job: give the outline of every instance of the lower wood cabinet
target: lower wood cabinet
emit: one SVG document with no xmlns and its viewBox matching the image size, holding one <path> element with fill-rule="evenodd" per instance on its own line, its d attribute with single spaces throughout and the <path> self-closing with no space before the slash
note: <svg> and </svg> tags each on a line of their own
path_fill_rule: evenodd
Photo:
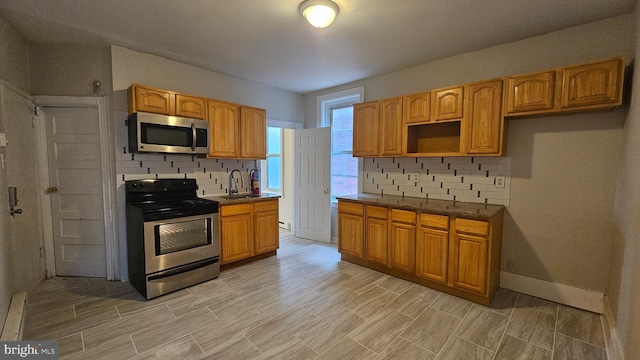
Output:
<svg viewBox="0 0 640 360">
<path fill-rule="evenodd" d="M 364 204 L 340 200 L 338 208 L 339 230 L 338 241 L 342 259 L 380 271 L 488 306 L 499 286 L 503 211 L 499 212 L 491 219 L 472 219 L 451 215 L 434 214 Z"/>
<path fill-rule="evenodd" d="M 220 211 L 221 264 L 228 264 L 277 250 L 279 246 L 279 230 L 278 199 L 241 204 L 227 205 L 221 205 Z"/>
<path fill-rule="evenodd" d="M 364 260 L 364 205 L 346 202 L 339 202 L 338 209 L 338 237 L 343 240 L 340 241 L 338 246 L 341 253 L 349 255 L 359 259 Z"/>
<path fill-rule="evenodd" d="M 251 204 L 239 204 L 237 205 L 229 205 L 221 206 L 220 213 L 221 264 L 225 264 L 253 256 L 253 236 L 251 216 Z"/>
<path fill-rule="evenodd" d="M 420 214 L 420 224 L 416 241 L 416 275 L 422 278 L 445 284 L 448 282 L 449 233 L 449 216 L 430 214 Z"/>
<path fill-rule="evenodd" d="M 366 260 L 370 262 L 375 262 L 382 265 L 387 266 L 388 264 L 388 208 L 368 205 L 366 207 L 366 217 L 365 244 Z"/>
<path fill-rule="evenodd" d="M 414 273 L 415 269 L 415 247 L 416 225 L 416 212 L 396 209 L 391 209 L 391 217 L 389 238 L 390 244 L 390 268 L 409 273 Z"/>
</svg>

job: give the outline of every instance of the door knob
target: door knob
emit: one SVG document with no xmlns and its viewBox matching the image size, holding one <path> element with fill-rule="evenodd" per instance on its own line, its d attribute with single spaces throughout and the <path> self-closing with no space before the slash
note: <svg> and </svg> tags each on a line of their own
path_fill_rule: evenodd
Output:
<svg viewBox="0 0 640 360">
<path fill-rule="evenodd" d="M 46 194 L 49 194 L 57 192 L 58 189 L 55 187 L 51 187 L 46 190 Z"/>
</svg>

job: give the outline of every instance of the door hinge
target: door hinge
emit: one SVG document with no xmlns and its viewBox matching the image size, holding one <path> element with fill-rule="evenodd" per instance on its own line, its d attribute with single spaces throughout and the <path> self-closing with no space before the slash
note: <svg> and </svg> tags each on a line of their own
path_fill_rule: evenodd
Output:
<svg viewBox="0 0 640 360">
<path fill-rule="evenodd" d="M 40 108 L 39 106 L 35 106 L 33 110 L 35 115 L 37 116 L 40 115 Z"/>
</svg>

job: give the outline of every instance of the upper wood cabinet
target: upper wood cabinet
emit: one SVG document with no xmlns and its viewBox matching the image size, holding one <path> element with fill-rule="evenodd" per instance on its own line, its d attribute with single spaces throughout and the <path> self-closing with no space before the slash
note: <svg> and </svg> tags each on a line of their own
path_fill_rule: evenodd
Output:
<svg viewBox="0 0 640 360">
<path fill-rule="evenodd" d="M 624 62 L 622 57 L 568 66 L 535 73 L 507 77 L 505 84 L 505 115 L 510 117 L 527 116 L 540 116 L 564 113 L 614 108 L 622 104 L 624 68 Z"/>
<path fill-rule="evenodd" d="M 506 112 L 509 114 L 515 114 L 525 112 L 547 110 L 553 109 L 554 105 L 555 71 L 548 71 L 546 72 L 516 76 L 509 77 L 507 81 L 507 89 L 508 95 Z"/>
<path fill-rule="evenodd" d="M 138 111 L 170 115 L 175 115 L 175 93 L 170 91 L 140 85 L 136 84 L 132 84 L 128 89 L 128 113 L 131 114 Z"/>
<path fill-rule="evenodd" d="M 622 59 L 614 59 L 608 61 L 578 65 L 567 67 L 563 70 L 562 101 L 561 107 L 566 109 L 581 108 L 596 108 L 603 105 L 620 105 L 622 100 L 623 63 Z"/>
<path fill-rule="evenodd" d="M 468 85 L 468 93 L 466 125 L 468 129 L 468 139 L 467 154 L 473 154 L 502 155 L 502 143 L 504 123 L 504 119 L 502 115 L 502 91 L 503 87 L 502 80 L 491 81 Z"/>
<path fill-rule="evenodd" d="M 410 95 L 404 97 L 404 109 L 403 114 L 405 124 L 421 123 L 430 121 L 431 109 L 431 92 L 424 92 Z"/>
<path fill-rule="evenodd" d="M 456 86 L 432 91 L 432 112 L 431 117 L 432 121 L 459 119 L 463 117 L 463 110 L 464 88 L 463 86 Z"/>
<path fill-rule="evenodd" d="M 210 134 L 209 157 L 238 157 L 240 152 L 240 138 L 239 134 L 240 130 L 240 117 L 238 105 L 219 101 L 208 100 L 207 104 L 208 108 L 208 118 L 210 126 Z"/>
<path fill-rule="evenodd" d="M 387 156 L 402 155 L 402 126 L 403 120 L 402 116 L 403 112 L 403 101 L 402 97 L 397 97 L 395 98 L 380 100 L 381 122 L 380 145 L 380 156 Z"/>
<path fill-rule="evenodd" d="M 252 107 L 241 106 L 240 111 L 240 158 L 257 159 L 266 159 L 266 110 Z"/>
<path fill-rule="evenodd" d="M 354 104 L 353 127 L 353 156 L 360 157 L 371 157 L 380 155 L 379 136 L 379 131 L 380 127 L 379 122 L 379 101 L 373 101 L 371 102 Z"/>
<path fill-rule="evenodd" d="M 128 89 L 128 108 L 129 114 L 139 111 L 178 116 L 196 119 L 207 119 L 210 124 L 210 144 L 208 157 L 221 158 L 266 159 L 266 110 L 258 108 L 230 103 L 218 100 L 178 93 L 171 91 L 136 84 L 132 84 Z"/>
<path fill-rule="evenodd" d="M 212 100 L 208 100 L 208 118 L 210 125 L 210 144 L 208 157 L 221 158 L 235 158 L 262 159 L 266 158 L 266 111 L 263 109 L 241 106 L 235 104 Z"/>
<path fill-rule="evenodd" d="M 207 106 L 205 98 L 181 94 L 175 94 L 175 115 L 184 117 L 200 119 L 206 119 L 206 114 Z"/>
</svg>

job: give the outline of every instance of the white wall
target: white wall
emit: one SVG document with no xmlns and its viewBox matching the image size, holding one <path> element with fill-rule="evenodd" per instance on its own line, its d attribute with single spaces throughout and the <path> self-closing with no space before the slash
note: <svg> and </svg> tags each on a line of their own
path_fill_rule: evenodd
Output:
<svg viewBox="0 0 640 360">
<path fill-rule="evenodd" d="M 126 111 L 126 90 L 132 83 L 136 83 L 226 101 L 267 109 L 267 118 L 271 120 L 298 122 L 302 122 L 302 114 L 301 95 L 269 86 L 232 77 L 200 68 L 117 46 L 111 46 L 113 78 L 113 88 L 116 93 L 115 110 Z"/>
<path fill-rule="evenodd" d="M 294 185 L 294 160 L 295 130 L 289 129 L 284 129 L 283 134 L 283 157 L 282 161 L 284 172 L 282 181 L 283 189 L 282 197 L 279 203 L 279 221 L 290 225 L 290 230 L 293 231 L 294 215 Z"/>
<path fill-rule="evenodd" d="M 0 17 L 0 93 L 0 132 L 6 133 L 9 142 L 8 146 L 0 149 L 4 164 L 0 168 L 0 206 L 3 210 L 0 214 L 0 327 L 3 326 L 12 296 L 19 291 L 31 291 L 44 276 L 43 261 L 40 257 L 40 248 L 42 244 L 42 231 L 40 219 L 38 199 L 35 195 L 38 178 L 35 156 L 35 136 L 31 121 L 29 92 L 28 48 L 27 43 Z M 8 186 L 18 187 L 18 208 L 22 209 L 23 213 L 12 218 L 8 211 Z"/>
<path fill-rule="evenodd" d="M 502 270 L 527 277 L 558 283 L 603 294 L 607 288 L 614 216 L 613 205 L 623 130 L 623 111 L 607 112 L 512 120 L 508 121 L 506 154 L 511 160 L 511 194 L 506 214 L 503 241 Z M 497 46 L 424 64 L 400 71 L 305 95 L 305 126 L 316 127 L 316 96 L 364 85 L 366 101 L 509 75 L 529 72 L 621 55 L 629 61 L 633 56 L 632 45 L 632 15 L 626 15 Z"/>
<path fill-rule="evenodd" d="M 640 359 L 640 199 L 640 192 L 638 188 L 640 181 L 640 74 L 637 67 L 640 54 L 640 5 L 636 5 L 633 16 L 635 25 L 635 62 L 636 68 L 633 73 L 633 88 L 628 95 L 629 103 L 623 130 L 623 144 L 619 169 L 614 214 L 613 250 L 611 260 L 611 268 L 607 295 L 613 311 L 613 326 L 614 342 L 619 339 L 626 359 Z"/>
</svg>

